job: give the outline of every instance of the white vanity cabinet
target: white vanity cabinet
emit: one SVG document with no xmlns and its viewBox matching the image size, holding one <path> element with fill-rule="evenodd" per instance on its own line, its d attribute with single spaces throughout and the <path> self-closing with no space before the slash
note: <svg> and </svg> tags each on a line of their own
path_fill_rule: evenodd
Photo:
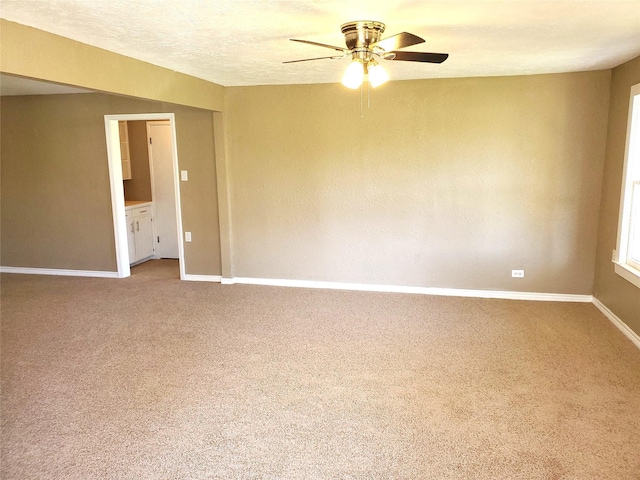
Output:
<svg viewBox="0 0 640 480">
<path fill-rule="evenodd" d="M 136 202 L 138 203 L 125 207 L 127 224 L 129 259 L 130 264 L 140 263 L 141 261 L 146 260 L 154 256 L 154 245 L 152 215 L 152 203 L 144 203 Z"/>
</svg>

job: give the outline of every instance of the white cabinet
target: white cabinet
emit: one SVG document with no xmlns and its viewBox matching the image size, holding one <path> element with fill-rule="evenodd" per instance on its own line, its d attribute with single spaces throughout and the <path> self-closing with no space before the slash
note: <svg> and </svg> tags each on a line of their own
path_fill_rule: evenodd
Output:
<svg viewBox="0 0 640 480">
<path fill-rule="evenodd" d="M 128 132 L 127 121 L 118 121 L 119 128 L 120 148 L 122 167 L 122 172 L 123 180 L 129 180 L 132 178 L 131 173 L 131 164 L 129 146 Z"/>
<path fill-rule="evenodd" d="M 129 260 L 130 264 L 138 263 L 154 256 L 154 245 L 151 204 L 146 204 L 142 206 L 134 206 L 126 208 L 127 229 L 128 234 Z"/>
</svg>

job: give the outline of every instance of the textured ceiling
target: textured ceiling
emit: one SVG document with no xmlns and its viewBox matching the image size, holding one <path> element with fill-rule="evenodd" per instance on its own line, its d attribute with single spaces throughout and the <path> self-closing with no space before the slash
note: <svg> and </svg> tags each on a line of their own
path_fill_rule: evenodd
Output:
<svg viewBox="0 0 640 480">
<path fill-rule="evenodd" d="M 424 37 L 426 42 L 406 50 L 450 53 L 449 59 L 441 65 L 383 61 L 392 79 L 408 79 L 550 73 L 611 68 L 640 54 L 640 0 L 587 0 L 419 1 L 231 0 L 0 0 L 0 17 L 227 86 L 281 84 L 330 83 L 339 81 L 349 60 L 323 60 L 283 65 L 282 61 L 329 55 L 333 52 L 324 48 L 290 42 L 288 38 L 299 38 L 341 46 L 345 43 L 339 25 L 354 20 L 383 21 L 388 27 L 383 37 L 406 31 Z"/>
</svg>

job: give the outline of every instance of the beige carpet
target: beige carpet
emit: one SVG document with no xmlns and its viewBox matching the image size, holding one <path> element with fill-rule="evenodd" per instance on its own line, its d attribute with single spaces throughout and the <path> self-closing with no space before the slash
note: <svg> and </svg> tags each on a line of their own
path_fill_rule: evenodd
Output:
<svg viewBox="0 0 640 480">
<path fill-rule="evenodd" d="M 593 305 L 473 299 L 180 282 L 175 261 L 152 261 L 133 269 L 131 278 L 120 280 L 2 274 L 2 479 L 178 479 L 182 478 L 277 479 L 640 479 L 640 353 Z"/>
</svg>

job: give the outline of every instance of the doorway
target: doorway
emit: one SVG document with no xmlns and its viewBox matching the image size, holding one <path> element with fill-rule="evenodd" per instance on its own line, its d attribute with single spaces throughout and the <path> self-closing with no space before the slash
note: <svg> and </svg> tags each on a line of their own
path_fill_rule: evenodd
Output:
<svg viewBox="0 0 640 480">
<path fill-rule="evenodd" d="M 105 125 L 112 205 L 112 211 L 114 223 L 114 237 L 118 278 L 130 277 L 129 247 L 124 195 L 122 160 L 120 146 L 119 121 L 135 121 L 160 122 L 162 130 L 152 130 L 162 133 L 158 137 L 158 147 L 154 154 L 164 156 L 167 165 L 159 168 L 164 179 L 160 194 L 168 192 L 171 199 L 162 201 L 162 207 L 166 213 L 170 211 L 170 221 L 165 223 L 163 234 L 167 240 L 174 237 L 177 251 L 171 249 L 171 254 L 175 254 L 178 259 L 180 268 L 180 278 L 184 279 L 185 274 L 184 261 L 184 249 L 181 241 L 182 235 L 182 228 L 178 171 L 178 164 L 175 127 L 175 116 L 171 113 L 151 114 L 105 115 Z M 172 225 L 167 228 L 166 223 Z M 152 188 L 155 183 L 152 179 Z"/>
</svg>

